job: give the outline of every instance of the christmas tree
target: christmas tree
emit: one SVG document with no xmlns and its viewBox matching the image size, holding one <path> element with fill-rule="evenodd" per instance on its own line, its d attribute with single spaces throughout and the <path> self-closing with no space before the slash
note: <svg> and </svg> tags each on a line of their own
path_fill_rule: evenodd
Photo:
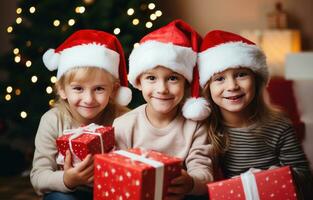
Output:
<svg viewBox="0 0 313 200">
<path fill-rule="evenodd" d="M 0 112 L 0 135 L 2 144 L 6 142 L 21 148 L 26 146 L 33 147 L 33 142 L 41 115 L 49 109 L 54 104 L 54 90 L 53 86 L 56 80 L 55 76 L 56 72 L 51 72 L 44 67 L 42 60 L 43 53 L 50 48 L 55 48 L 65 40 L 70 34 L 79 29 L 97 29 L 106 31 L 115 34 L 122 44 L 127 58 L 131 50 L 142 37 L 154 29 L 164 25 L 167 21 L 162 19 L 162 12 L 158 7 L 158 2 L 152 0 L 148 1 L 142 0 L 41 0 L 29 0 L 25 1 L 21 0 L 18 4 L 16 11 L 17 15 L 16 22 L 7 28 L 7 32 L 11 38 L 12 48 L 6 55 L 1 55 L 0 64 L 1 97 L 0 102 L 1 107 Z M 142 98 L 138 91 L 133 90 L 133 100 L 129 107 L 134 107 L 142 103 Z"/>
</svg>

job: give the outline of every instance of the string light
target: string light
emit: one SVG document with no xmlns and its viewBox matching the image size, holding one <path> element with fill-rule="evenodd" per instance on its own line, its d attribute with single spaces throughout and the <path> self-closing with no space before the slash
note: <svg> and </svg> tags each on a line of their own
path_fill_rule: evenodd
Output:
<svg viewBox="0 0 313 200">
<path fill-rule="evenodd" d="M 156 14 L 151 14 L 150 17 L 151 20 L 156 20 L 157 18 Z"/>
<path fill-rule="evenodd" d="M 7 27 L 7 32 L 10 33 L 13 31 L 13 27 L 12 26 L 8 26 L 10 27 Z"/>
<path fill-rule="evenodd" d="M 12 100 L 10 99 L 12 98 L 10 94 L 6 94 L 5 96 L 5 100 L 8 101 Z"/>
<path fill-rule="evenodd" d="M 16 11 L 17 14 L 21 14 L 22 12 L 22 8 L 17 8 Z"/>
<path fill-rule="evenodd" d="M 55 102 L 54 98 L 53 100 L 52 98 L 49 102 L 50 107 L 51 106 L 54 106 Z"/>
<path fill-rule="evenodd" d="M 19 16 L 16 20 L 16 23 L 19 24 L 22 22 L 22 18 L 20 17 Z"/>
<path fill-rule="evenodd" d="M 26 40 L 26 46 L 29 47 L 33 44 L 32 43 L 29 39 L 27 42 Z"/>
<path fill-rule="evenodd" d="M 134 12 L 135 12 L 133 8 L 129 8 L 127 11 L 127 14 L 130 16 L 134 14 Z"/>
<path fill-rule="evenodd" d="M 32 63 L 29 59 L 28 62 L 27 60 L 25 65 L 27 66 L 25 67 L 31 67 Z"/>
<path fill-rule="evenodd" d="M 7 93 L 11 93 L 13 91 L 13 87 L 12 86 L 8 86 L 6 89 Z"/>
<path fill-rule="evenodd" d="M 32 13 L 34 13 L 36 10 L 37 9 L 33 6 L 29 8 L 29 12 Z"/>
<path fill-rule="evenodd" d="M 158 9 L 155 13 L 157 17 L 160 17 L 162 14 L 163 13 L 159 10 Z"/>
<path fill-rule="evenodd" d="M 151 28 L 153 26 L 152 22 L 147 22 L 146 25 L 147 28 Z"/>
<path fill-rule="evenodd" d="M 34 76 L 31 77 L 31 82 L 36 83 L 38 81 L 38 77 L 34 75 Z"/>
<path fill-rule="evenodd" d="M 20 114 L 21 118 L 25 119 L 27 117 L 27 113 L 24 111 L 23 110 Z"/>
<path fill-rule="evenodd" d="M 60 25 L 60 21 L 57 19 L 53 21 L 53 25 L 56 27 Z"/>
<path fill-rule="evenodd" d="M 79 6 L 75 8 L 75 12 L 78 13 L 82 14 L 83 13 L 85 12 L 85 7 L 83 6 Z"/>
<path fill-rule="evenodd" d="M 75 24 L 75 20 L 74 19 L 70 19 L 68 22 L 69 27 L 70 26 L 73 26 Z"/>
<path fill-rule="evenodd" d="M 19 49 L 18 48 L 14 48 L 13 51 L 13 52 L 16 56 L 19 52 Z"/>
<path fill-rule="evenodd" d="M 53 91 L 52 87 L 50 86 L 49 85 L 46 89 L 46 92 L 49 94 L 51 94 Z"/>
<path fill-rule="evenodd" d="M 137 19 L 133 19 L 132 23 L 134 24 L 132 25 L 138 25 L 139 23 L 139 19 L 135 18 Z"/>
<path fill-rule="evenodd" d="M 17 56 L 15 56 L 14 60 L 17 64 L 18 63 L 21 61 L 21 58 L 18 54 Z"/>
<path fill-rule="evenodd" d="M 155 4 L 154 3 L 150 3 L 149 5 L 148 3 L 148 7 L 151 11 L 152 10 L 155 8 Z"/>
<path fill-rule="evenodd" d="M 16 89 L 15 91 L 15 95 L 19 96 L 21 94 L 21 90 L 20 89 Z"/>
<path fill-rule="evenodd" d="M 115 28 L 113 32 L 114 32 L 115 35 L 118 35 L 120 32 L 120 28 Z"/>
<path fill-rule="evenodd" d="M 56 76 L 52 76 L 50 79 L 51 83 L 56 83 L 57 79 Z"/>
</svg>

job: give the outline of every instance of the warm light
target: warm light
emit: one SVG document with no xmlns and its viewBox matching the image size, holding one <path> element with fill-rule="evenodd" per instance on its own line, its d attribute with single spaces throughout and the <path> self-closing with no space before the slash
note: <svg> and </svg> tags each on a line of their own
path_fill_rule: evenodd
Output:
<svg viewBox="0 0 313 200">
<path fill-rule="evenodd" d="M 10 33 L 13 31 L 13 27 L 12 26 L 8 26 L 10 27 L 7 27 L 7 32 Z"/>
<path fill-rule="evenodd" d="M 13 91 L 13 87 L 12 86 L 8 86 L 6 89 L 7 92 L 10 93 Z"/>
<path fill-rule="evenodd" d="M 49 95 L 50 94 L 53 92 L 53 88 L 50 86 L 49 85 L 46 89 L 46 91 Z"/>
<path fill-rule="evenodd" d="M 151 20 L 156 20 L 157 18 L 156 14 L 151 14 L 150 17 Z"/>
<path fill-rule="evenodd" d="M 21 90 L 20 89 L 16 89 L 15 92 L 15 93 L 18 97 L 21 93 Z"/>
<path fill-rule="evenodd" d="M 118 35 L 120 33 L 120 29 L 119 28 L 115 28 L 113 32 L 114 32 L 115 35 Z"/>
<path fill-rule="evenodd" d="M 80 7 L 76 7 L 75 10 L 76 13 L 84 13 L 85 11 L 85 7 L 83 6 L 78 6 Z"/>
<path fill-rule="evenodd" d="M 14 48 L 13 52 L 16 56 L 19 52 L 19 49 L 18 48 Z"/>
<path fill-rule="evenodd" d="M 75 24 L 75 20 L 74 19 L 70 19 L 68 22 L 69 27 L 70 26 L 73 26 Z"/>
<path fill-rule="evenodd" d="M 56 27 L 60 25 L 60 21 L 56 19 L 56 20 L 53 21 L 53 25 Z"/>
<path fill-rule="evenodd" d="M 138 25 L 139 23 L 139 19 L 135 18 L 137 19 L 133 19 L 132 23 L 134 24 L 132 25 Z"/>
<path fill-rule="evenodd" d="M 49 102 L 50 107 L 51 106 L 54 106 L 55 102 L 54 98 L 53 100 L 52 98 Z"/>
<path fill-rule="evenodd" d="M 157 17 L 160 17 L 162 14 L 163 13 L 159 10 L 158 9 L 155 13 Z"/>
<path fill-rule="evenodd" d="M 36 10 L 34 6 L 33 6 L 29 8 L 29 12 L 32 13 L 34 13 Z"/>
<path fill-rule="evenodd" d="M 148 3 L 148 7 L 151 11 L 152 10 L 155 8 L 155 4 L 154 3 L 150 3 L 149 5 Z"/>
<path fill-rule="evenodd" d="M 20 115 L 22 118 L 26 118 L 27 117 L 27 113 L 24 111 L 23 110 L 20 114 Z"/>
<path fill-rule="evenodd" d="M 57 79 L 56 76 L 52 76 L 50 79 L 51 83 L 56 83 Z"/>
<path fill-rule="evenodd" d="M 32 43 L 29 39 L 27 42 L 26 40 L 26 46 L 29 47 L 33 44 Z"/>
<path fill-rule="evenodd" d="M 21 57 L 19 56 L 15 56 L 14 60 L 17 64 L 18 63 L 21 61 Z"/>
<path fill-rule="evenodd" d="M 34 76 L 31 77 L 31 81 L 34 83 L 36 83 L 38 81 L 38 77 L 34 75 Z"/>
<path fill-rule="evenodd" d="M 127 14 L 130 16 L 134 14 L 134 12 L 135 12 L 133 8 L 129 8 L 127 11 Z"/>
<path fill-rule="evenodd" d="M 21 14 L 22 13 L 22 9 L 21 8 L 17 8 L 16 11 L 17 14 Z"/>
<path fill-rule="evenodd" d="M 19 16 L 16 20 L 16 23 L 19 24 L 22 22 L 22 18 L 20 17 Z"/>
<path fill-rule="evenodd" d="M 134 45 L 134 49 L 135 48 L 139 47 L 139 43 L 135 43 Z"/>
<path fill-rule="evenodd" d="M 11 99 L 11 95 L 10 94 L 6 94 L 5 96 L 5 100 L 8 101 L 12 100 Z"/>
<path fill-rule="evenodd" d="M 32 64 L 33 63 L 29 60 L 27 61 L 26 62 L 26 67 L 30 67 Z"/>
<path fill-rule="evenodd" d="M 147 28 L 151 28 L 153 26 L 152 22 L 147 22 L 146 25 Z"/>
</svg>

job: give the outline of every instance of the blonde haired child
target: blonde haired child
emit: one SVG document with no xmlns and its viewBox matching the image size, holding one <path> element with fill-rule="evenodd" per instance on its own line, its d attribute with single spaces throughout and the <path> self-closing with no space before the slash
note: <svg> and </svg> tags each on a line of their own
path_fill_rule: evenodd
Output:
<svg viewBox="0 0 313 200">
<path fill-rule="evenodd" d="M 210 154 L 211 152 L 211 146 L 208 142 L 205 127 L 203 123 L 196 121 L 204 119 L 208 116 L 209 112 L 207 102 L 202 98 L 198 98 L 199 92 L 198 71 L 195 67 L 198 49 L 201 38 L 189 25 L 180 20 L 175 20 L 167 25 L 150 33 L 141 39 L 140 45 L 133 50 L 129 59 L 130 64 L 128 77 L 130 82 L 133 86 L 141 91 L 146 102 L 147 103 L 116 119 L 113 124 L 116 131 L 116 138 L 117 148 L 121 149 L 134 148 L 143 148 L 158 151 L 170 155 L 182 158 L 184 161 L 184 169 L 181 176 L 173 180 L 168 192 L 167 198 L 172 199 L 183 199 L 187 194 L 198 195 L 202 195 L 207 193 L 206 183 L 212 181 L 211 162 Z M 191 84 L 193 98 L 189 98 L 184 105 L 186 88 L 188 88 L 188 84 Z"/>
<path fill-rule="evenodd" d="M 92 123 L 103 125 L 112 125 L 113 120 L 129 110 L 124 106 L 128 104 L 131 98 L 131 92 L 127 87 L 126 68 L 124 54 L 121 45 L 116 37 L 106 32 L 95 30 L 79 30 L 66 39 L 57 49 L 50 49 L 43 56 L 44 65 L 50 70 L 58 69 L 57 74 L 56 90 L 59 97 L 55 107 L 46 112 L 42 117 L 39 125 L 35 141 L 35 150 L 33 162 L 33 167 L 31 171 L 31 182 L 36 192 L 40 195 L 44 195 L 44 199 L 92 199 L 92 190 L 85 187 L 93 183 L 93 159 L 90 154 L 80 163 L 76 166 L 72 168 L 71 161 L 71 153 L 67 152 L 63 171 L 58 168 L 56 160 L 57 153 L 56 138 L 62 135 L 64 130 L 75 128 Z"/>
<path fill-rule="evenodd" d="M 212 107 L 212 113 L 208 120 L 208 131 L 215 148 L 215 152 L 222 152 L 221 165 L 223 171 L 226 178 L 237 176 L 253 167 L 256 171 L 281 166 L 290 165 L 294 173 L 296 181 L 299 185 L 299 194 L 305 199 L 312 199 L 312 193 L 309 188 L 312 188 L 312 177 L 310 172 L 309 165 L 300 144 L 297 140 L 294 130 L 290 122 L 281 112 L 270 105 L 265 101 L 264 90 L 268 82 L 269 76 L 264 53 L 252 42 L 236 34 L 218 30 L 208 32 L 203 41 L 200 50 L 198 61 L 200 76 L 200 83 L 204 90 L 204 94 Z"/>
</svg>

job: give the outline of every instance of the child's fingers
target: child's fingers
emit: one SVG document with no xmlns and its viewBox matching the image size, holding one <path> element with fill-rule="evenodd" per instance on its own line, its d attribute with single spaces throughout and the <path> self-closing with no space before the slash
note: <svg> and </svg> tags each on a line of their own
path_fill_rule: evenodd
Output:
<svg viewBox="0 0 313 200">
<path fill-rule="evenodd" d="M 83 161 L 79 163 L 76 167 L 76 168 L 78 171 L 82 171 L 90 165 L 91 162 L 92 164 L 93 160 L 91 154 L 88 154 Z"/>
<path fill-rule="evenodd" d="M 66 153 L 64 164 L 64 170 L 66 170 L 72 167 L 71 162 L 71 154 L 69 150 L 67 150 Z"/>
</svg>

